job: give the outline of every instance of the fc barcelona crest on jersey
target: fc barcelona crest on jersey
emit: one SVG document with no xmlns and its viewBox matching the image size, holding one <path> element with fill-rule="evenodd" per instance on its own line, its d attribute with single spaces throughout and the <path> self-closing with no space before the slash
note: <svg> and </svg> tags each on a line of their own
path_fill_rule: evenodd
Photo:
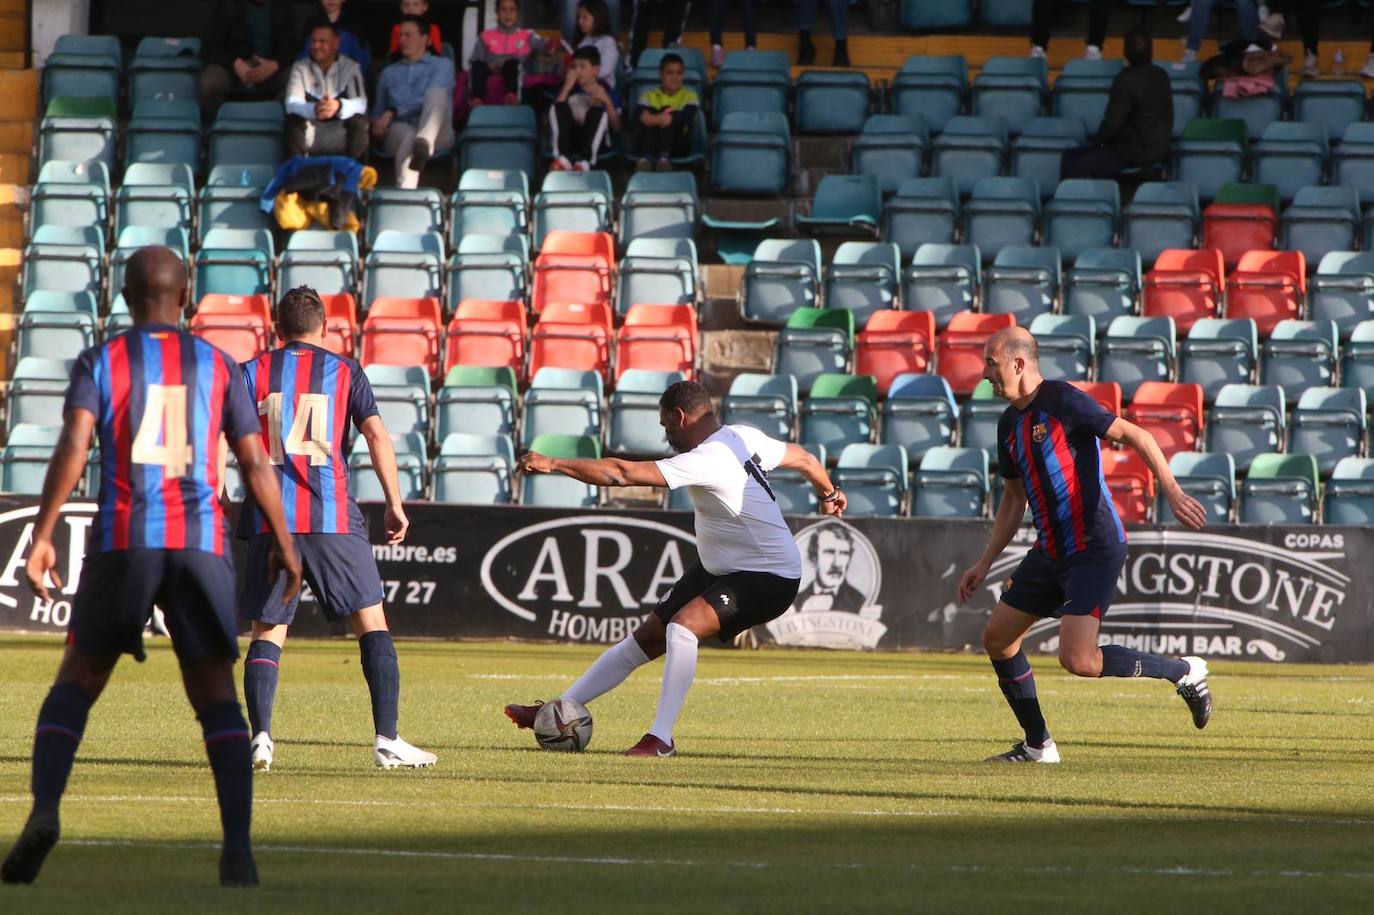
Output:
<svg viewBox="0 0 1374 915">
<path fill-rule="evenodd" d="M 1043 423 L 1037 423 L 1032 428 L 1031 432 L 1034 443 L 1041 443 L 1047 438 L 1047 426 Z"/>
</svg>

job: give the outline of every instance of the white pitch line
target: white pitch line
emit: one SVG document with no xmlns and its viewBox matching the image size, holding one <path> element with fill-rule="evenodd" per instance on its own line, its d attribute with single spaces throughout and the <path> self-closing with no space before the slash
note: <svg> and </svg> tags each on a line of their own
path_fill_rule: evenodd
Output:
<svg viewBox="0 0 1374 915">
<path fill-rule="evenodd" d="M 840 682 L 873 681 L 877 682 L 988 679 L 972 675 L 929 675 L 788 675 L 745 677 L 704 677 L 694 679 L 694 684 L 718 685 L 783 683 L 792 682 Z M 467 679 L 505 681 L 553 680 L 567 680 L 568 674 L 544 674 L 534 675 L 512 674 L 467 674 Z"/>
</svg>

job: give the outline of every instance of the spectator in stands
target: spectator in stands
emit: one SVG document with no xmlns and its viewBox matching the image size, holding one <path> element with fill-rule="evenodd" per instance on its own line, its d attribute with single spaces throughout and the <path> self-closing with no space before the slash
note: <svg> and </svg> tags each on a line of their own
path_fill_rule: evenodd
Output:
<svg viewBox="0 0 1374 915">
<path fill-rule="evenodd" d="M 429 5 L 428 0 L 400 0 L 399 6 L 402 17 L 415 16 L 429 21 Z M 443 44 L 440 30 L 437 24 L 430 21 L 428 26 L 429 36 L 429 46 L 435 55 L 442 55 Z M 402 23 L 399 22 L 393 26 L 387 55 L 393 60 L 397 60 L 401 55 L 399 35 Z"/>
<path fill-rule="evenodd" d="M 637 103 L 637 119 L 640 126 L 640 141 L 642 157 L 636 165 L 636 170 L 645 171 L 652 167 L 660 171 L 671 171 L 671 157 L 680 157 L 689 154 L 693 124 L 701 102 L 696 93 L 683 85 L 685 70 L 683 59 L 678 54 L 668 53 L 660 61 L 660 86 L 643 92 Z"/>
<path fill-rule="evenodd" d="M 1050 40 L 1050 32 L 1057 14 L 1063 4 L 1063 0 L 1033 0 L 1031 30 L 1031 57 L 1042 58 L 1046 56 Z M 1105 39 L 1111 8 L 1111 0 L 1088 0 L 1090 7 L 1088 32 L 1084 54 L 1085 59 L 1098 60 L 1102 58 L 1102 46 Z"/>
<path fill-rule="evenodd" d="M 621 127 L 617 101 L 611 88 L 599 79 L 600 60 L 597 48 L 589 46 L 577 49 L 563 86 L 550 111 L 555 158 L 551 169 L 589 171 L 596 163 L 597 155 L 610 131 L 619 131 Z"/>
<path fill-rule="evenodd" d="M 1186 48 L 1182 59 L 1183 63 L 1194 61 L 1210 21 L 1213 0 L 1194 0 L 1186 40 Z M 1259 16 L 1255 0 L 1233 0 L 1237 11 L 1242 39 L 1248 44 L 1254 44 L 1259 36 Z"/>
<path fill-rule="evenodd" d="M 380 74 L 373 108 L 371 134 L 386 155 L 395 157 L 396 186 L 404 188 L 417 188 L 420 174 L 433 153 L 453 143 L 452 113 L 455 78 L 453 63 L 445 57 L 429 53 L 429 23 L 417 16 L 407 15 L 401 21 L 399 34 L 401 59 L 388 65 Z"/>
<path fill-rule="evenodd" d="M 1172 88 L 1168 74 L 1152 63 L 1152 39 L 1143 29 L 1135 28 L 1127 32 L 1124 41 L 1124 53 L 1127 65 L 1113 80 L 1107 106 L 1100 125 L 1089 145 L 1064 152 L 1061 164 L 1061 178 L 1114 178 L 1132 168 L 1148 169 L 1165 160 L 1169 152 L 1173 122 Z"/>
<path fill-rule="evenodd" d="M 611 22 L 611 14 L 606 0 L 581 0 L 577 8 L 578 47 L 592 46 L 597 49 L 601 60 L 599 78 L 614 89 L 618 86 L 620 51 Z"/>
<path fill-rule="evenodd" d="M 202 115 L 211 120 L 222 103 L 231 96 L 244 95 L 259 98 L 280 98 L 287 82 L 291 66 L 297 56 L 299 33 L 290 0 L 218 0 L 211 12 L 202 42 L 202 58 L 205 62 L 198 82 Z"/>
<path fill-rule="evenodd" d="M 631 39 L 629 54 L 631 68 L 637 65 L 640 55 L 647 46 L 651 25 L 649 12 L 645 7 L 652 5 L 662 8 L 664 22 L 662 47 L 669 48 L 678 46 L 684 29 L 690 4 L 688 0 L 632 0 L 633 6 L 630 25 Z"/>
<path fill-rule="evenodd" d="M 709 11 L 709 24 L 711 47 L 711 63 L 718 67 L 724 63 L 723 36 L 726 0 L 711 0 Z M 736 5 L 740 8 L 746 49 L 755 49 L 757 45 L 757 22 L 758 0 L 736 0 Z"/>
<path fill-rule="evenodd" d="M 363 31 L 355 17 L 345 10 L 345 0 L 319 0 L 320 11 L 307 22 L 305 30 L 304 47 L 297 60 L 309 60 L 312 55 L 313 33 L 315 23 L 322 19 L 333 25 L 339 37 L 339 54 L 356 62 L 365 80 L 370 68 L 370 52 L 362 39 Z"/>
<path fill-rule="evenodd" d="M 848 0 L 826 0 L 826 9 L 835 43 L 832 65 L 838 67 L 847 67 L 851 65 L 847 49 L 847 32 Z M 799 47 L 797 61 L 797 66 L 809 66 L 815 63 L 816 51 L 811 36 L 817 16 L 819 0 L 798 0 L 798 25 Z"/>
<path fill-rule="evenodd" d="M 474 46 L 471 58 L 471 92 L 472 104 L 479 105 L 485 100 L 488 79 L 494 72 L 501 77 L 504 91 L 503 103 L 507 105 L 518 104 L 520 97 L 520 89 L 526 61 L 544 47 L 544 40 L 538 33 L 522 26 L 519 0 L 499 0 L 496 7 L 497 21 L 496 27 L 483 30 Z"/>
<path fill-rule="evenodd" d="M 345 154 L 361 161 L 366 156 L 368 145 L 367 99 L 364 79 L 359 65 L 350 58 L 340 56 L 340 36 L 336 25 L 322 18 L 311 28 L 311 57 L 297 62 L 291 68 L 285 103 L 287 113 L 285 137 L 289 155 L 296 156 Z"/>
</svg>

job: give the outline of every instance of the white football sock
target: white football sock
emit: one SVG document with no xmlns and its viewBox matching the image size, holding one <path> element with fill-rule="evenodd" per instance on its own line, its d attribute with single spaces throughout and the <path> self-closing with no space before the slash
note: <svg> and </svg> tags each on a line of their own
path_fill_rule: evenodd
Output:
<svg viewBox="0 0 1374 915">
<path fill-rule="evenodd" d="M 636 669 L 650 660 L 632 634 L 605 651 L 572 686 L 563 693 L 562 697 L 586 704 L 619 685 Z"/>
<path fill-rule="evenodd" d="M 671 744 L 673 729 L 694 678 L 698 652 L 698 639 L 690 630 L 680 624 L 669 623 L 666 628 L 666 658 L 660 695 L 657 707 L 655 721 L 649 732 L 665 743 Z"/>
</svg>

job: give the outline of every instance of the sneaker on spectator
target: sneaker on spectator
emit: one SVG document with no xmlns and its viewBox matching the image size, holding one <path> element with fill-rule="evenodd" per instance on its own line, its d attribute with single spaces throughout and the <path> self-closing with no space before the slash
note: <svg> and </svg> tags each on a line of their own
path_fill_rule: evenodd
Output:
<svg viewBox="0 0 1374 915">
<path fill-rule="evenodd" d="M 672 171 L 673 167 L 669 157 L 660 157 L 655 164 L 656 171 L 661 172 L 667 172 Z"/>
<path fill-rule="evenodd" d="M 556 156 L 551 165 L 549 170 L 556 171 L 561 171 L 570 170 L 572 166 L 571 162 L 564 156 Z"/>
<path fill-rule="evenodd" d="M 1042 59 L 1046 58 L 1046 49 L 1040 46 L 1032 44 L 1030 51 L 1030 57 L 1033 59 Z"/>
<path fill-rule="evenodd" d="M 1260 23 L 1261 30 L 1274 40 L 1279 40 L 1282 36 L 1285 24 L 1285 20 L 1282 14 L 1275 13 L 1271 15 L 1261 18 Z"/>
<path fill-rule="evenodd" d="M 1374 53 L 1371 53 L 1368 57 L 1364 66 L 1360 72 L 1360 75 L 1365 78 L 1374 79 Z"/>
<path fill-rule="evenodd" d="M 1191 18 L 1193 10 L 1190 3 L 1176 18 L 1177 23 L 1187 23 Z"/>
<path fill-rule="evenodd" d="M 1186 64 L 1197 61 L 1197 53 L 1195 49 L 1185 49 L 1184 53 L 1181 59 L 1173 65 L 1174 69 L 1182 70 L 1186 68 Z"/>
<path fill-rule="evenodd" d="M 711 64 L 716 67 L 721 67 L 724 61 L 725 54 L 722 46 L 718 44 L 714 44 L 711 48 Z"/>
<path fill-rule="evenodd" d="M 589 162 L 585 160 L 578 160 L 573 166 L 573 170 L 580 172 L 587 172 L 591 170 L 591 166 Z"/>
<path fill-rule="evenodd" d="M 647 157 L 638 160 L 635 165 L 635 172 L 646 172 L 652 170 L 654 163 Z"/>
<path fill-rule="evenodd" d="M 1098 45 L 1086 44 L 1084 52 L 1084 59 L 1096 61 L 1102 59 L 1102 50 Z"/>
<path fill-rule="evenodd" d="M 1302 72 L 1303 77 L 1315 77 L 1319 76 L 1320 70 L 1318 57 L 1315 53 L 1307 52 L 1304 57 Z"/>
</svg>

